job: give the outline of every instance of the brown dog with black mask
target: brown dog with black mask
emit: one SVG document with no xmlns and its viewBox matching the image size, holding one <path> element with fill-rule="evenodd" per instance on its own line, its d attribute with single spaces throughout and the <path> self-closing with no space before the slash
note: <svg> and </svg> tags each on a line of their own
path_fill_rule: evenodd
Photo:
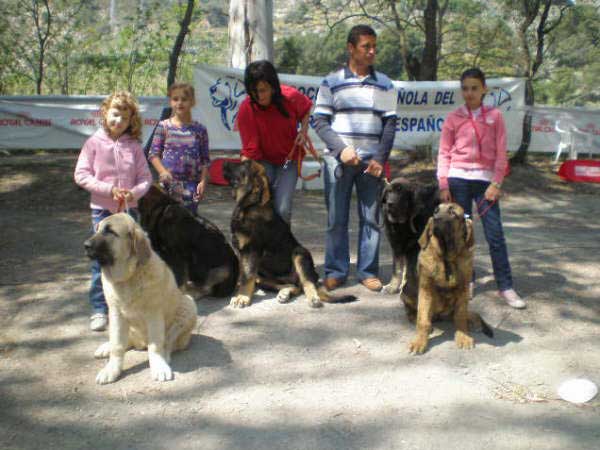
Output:
<svg viewBox="0 0 600 450">
<path fill-rule="evenodd" d="M 469 326 L 481 328 L 485 335 L 493 336 L 492 330 L 481 318 L 478 314 L 467 311 L 470 299 L 469 286 L 473 273 L 474 247 L 473 225 L 471 219 L 466 218 L 462 207 L 454 203 L 446 203 L 438 206 L 418 242 L 421 248 L 418 259 L 418 299 L 407 297 L 405 305 L 416 310 L 416 336 L 409 344 L 409 351 L 416 354 L 424 352 L 427 347 L 432 320 L 452 316 L 455 326 L 455 342 L 460 349 L 471 349 L 474 345 L 474 339 L 468 335 Z"/>
</svg>

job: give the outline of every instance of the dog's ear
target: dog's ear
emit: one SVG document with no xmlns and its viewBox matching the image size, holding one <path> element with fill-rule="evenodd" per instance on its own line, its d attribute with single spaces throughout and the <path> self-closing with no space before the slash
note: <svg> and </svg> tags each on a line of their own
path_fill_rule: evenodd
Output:
<svg viewBox="0 0 600 450">
<path fill-rule="evenodd" d="M 252 161 L 252 172 L 255 183 L 253 187 L 253 193 L 257 194 L 260 203 L 263 207 L 270 201 L 271 197 L 268 179 L 265 169 L 262 165 L 256 162 Z"/>
<path fill-rule="evenodd" d="M 433 225 L 433 221 L 434 221 L 433 217 L 430 217 L 425 228 L 418 241 L 419 245 L 421 248 L 421 250 L 425 250 L 429 244 L 432 235 Z"/>
<path fill-rule="evenodd" d="M 473 224 L 472 219 L 469 218 L 465 218 L 465 230 L 464 235 L 465 245 L 467 249 L 470 249 L 474 247 L 474 237 Z"/>
<path fill-rule="evenodd" d="M 151 254 L 151 249 L 150 244 L 142 228 L 134 224 L 130 232 L 131 246 L 131 250 L 132 254 L 136 256 L 139 265 L 144 264 L 150 258 Z"/>
</svg>

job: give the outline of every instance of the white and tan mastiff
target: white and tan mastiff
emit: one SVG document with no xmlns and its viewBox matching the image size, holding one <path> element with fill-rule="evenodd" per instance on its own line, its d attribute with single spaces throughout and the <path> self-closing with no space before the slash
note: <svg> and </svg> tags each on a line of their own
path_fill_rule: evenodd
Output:
<svg viewBox="0 0 600 450">
<path fill-rule="evenodd" d="M 84 243 L 87 256 L 98 261 L 101 266 L 103 288 L 109 309 L 109 341 L 101 345 L 94 354 L 98 358 L 109 358 L 108 363 L 97 375 L 96 382 L 101 385 L 114 382 L 122 372 L 124 355 L 128 348 L 147 349 L 152 378 L 158 381 L 166 381 L 174 378 L 169 364 L 171 352 L 184 349 L 188 346 L 197 318 L 196 306 L 192 298 L 184 294 L 178 289 L 172 272 L 152 249 L 148 239 L 140 226 L 128 214 L 120 213 L 108 217 L 100 222 L 97 232 Z"/>
</svg>

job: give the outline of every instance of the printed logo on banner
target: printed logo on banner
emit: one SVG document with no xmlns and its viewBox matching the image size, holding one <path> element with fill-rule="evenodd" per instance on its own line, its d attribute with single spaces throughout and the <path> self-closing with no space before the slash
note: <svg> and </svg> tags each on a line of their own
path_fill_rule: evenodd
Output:
<svg viewBox="0 0 600 450">
<path fill-rule="evenodd" d="M 235 77 L 228 76 L 224 76 L 218 78 L 214 84 L 209 88 L 212 106 L 220 109 L 220 116 L 223 124 L 227 130 L 231 131 L 234 125 L 238 109 L 238 98 L 246 94 L 243 82 Z"/>
<path fill-rule="evenodd" d="M 600 177 L 600 167 L 588 166 L 575 166 L 575 174 L 576 176 L 585 177 Z"/>
<path fill-rule="evenodd" d="M 548 119 L 543 117 L 536 123 L 532 124 L 532 131 L 537 132 L 551 133 L 555 132 L 555 128 L 553 123 Z"/>
<path fill-rule="evenodd" d="M 491 106 L 498 107 L 504 104 L 512 101 L 512 97 L 509 91 L 501 87 L 493 87 L 488 93 L 485 97 L 493 100 L 490 102 L 486 102 L 486 104 L 491 103 Z M 508 111 L 512 107 L 509 104 L 506 109 Z"/>
</svg>

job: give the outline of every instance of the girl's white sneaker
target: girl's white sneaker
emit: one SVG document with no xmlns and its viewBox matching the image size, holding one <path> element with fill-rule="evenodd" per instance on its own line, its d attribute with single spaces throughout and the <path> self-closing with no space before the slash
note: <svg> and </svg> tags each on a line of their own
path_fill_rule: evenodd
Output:
<svg viewBox="0 0 600 450">
<path fill-rule="evenodd" d="M 499 291 L 498 295 L 504 299 L 508 305 L 516 309 L 522 309 L 526 308 L 526 302 L 516 293 L 514 289 L 507 289 L 509 290 Z"/>
</svg>

